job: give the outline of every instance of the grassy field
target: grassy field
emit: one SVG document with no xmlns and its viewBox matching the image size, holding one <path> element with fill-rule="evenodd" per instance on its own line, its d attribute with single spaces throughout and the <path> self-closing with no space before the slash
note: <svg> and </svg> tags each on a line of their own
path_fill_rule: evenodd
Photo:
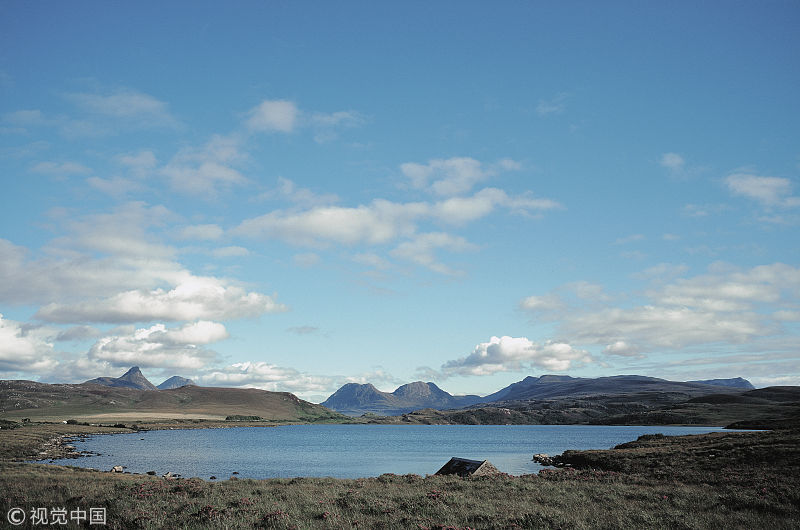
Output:
<svg viewBox="0 0 800 530">
<path fill-rule="evenodd" d="M 320 479 L 225 480 L 213 483 L 194 478 L 174 479 L 13 462 L 25 450 L 60 433 L 78 434 L 92 428 L 72 425 L 28 426 L 0 433 L 0 517 L 12 508 L 63 507 L 69 510 L 105 507 L 108 528 L 637 528 L 797 528 L 800 524 L 800 431 L 789 430 L 760 433 L 722 433 L 678 438 L 651 436 L 610 451 L 567 452 L 564 456 L 574 467 L 548 470 L 537 475 L 467 478 L 407 475 L 352 480 Z"/>
</svg>

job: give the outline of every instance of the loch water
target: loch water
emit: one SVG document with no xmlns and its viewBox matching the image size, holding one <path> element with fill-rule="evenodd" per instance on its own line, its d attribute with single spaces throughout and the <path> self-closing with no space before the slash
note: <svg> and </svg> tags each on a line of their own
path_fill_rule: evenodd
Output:
<svg viewBox="0 0 800 530">
<path fill-rule="evenodd" d="M 434 473 L 453 456 L 477 460 L 488 460 L 503 472 L 518 475 L 538 472 L 542 467 L 531 460 L 534 453 L 559 454 L 568 449 L 607 449 L 646 434 L 662 433 L 666 435 L 697 434 L 721 430 L 713 427 L 536 425 L 500 426 L 496 425 L 291 425 L 291 426 L 180 430 L 160 430 L 110 435 L 94 435 L 74 443 L 78 451 L 99 453 L 75 459 L 58 459 L 51 463 L 107 470 L 116 465 L 125 466 L 127 472 L 138 473 L 153 471 L 160 475 L 169 471 L 185 477 L 228 479 L 235 471 L 242 478 L 313 477 L 353 478 L 378 476 L 385 473 L 426 475 Z"/>
</svg>

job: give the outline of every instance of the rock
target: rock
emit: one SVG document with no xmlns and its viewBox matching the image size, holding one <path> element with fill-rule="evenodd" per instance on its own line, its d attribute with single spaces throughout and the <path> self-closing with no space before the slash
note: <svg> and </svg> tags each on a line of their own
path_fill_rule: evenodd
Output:
<svg viewBox="0 0 800 530">
<path fill-rule="evenodd" d="M 544 466 L 558 466 L 557 457 L 552 457 L 547 454 L 543 453 L 534 454 L 532 460 Z"/>
<path fill-rule="evenodd" d="M 116 465 L 111 468 L 110 472 L 115 473 L 123 473 L 124 469 L 123 466 L 117 465 Z"/>
<path fill-rule="evenodd" d="M 211 477 L 210 475 L 210 480 L 216 480 L 217 478 L 217 477 L 212 475 Z"/>
<path fill-rule="evenodd" d="M 146 474 L 149 475 L 153 476 L 157 474 L 156 473 L 155 471 L 147 471 Z"/>
<path fill-rule="evenodd" d="M 168 471 L 168 472 L 162 475 L 162 478 L 168 479 L 172 479 L 177 478 L 177 475 L 173 474 L 173 473 Z"/>
</svg>

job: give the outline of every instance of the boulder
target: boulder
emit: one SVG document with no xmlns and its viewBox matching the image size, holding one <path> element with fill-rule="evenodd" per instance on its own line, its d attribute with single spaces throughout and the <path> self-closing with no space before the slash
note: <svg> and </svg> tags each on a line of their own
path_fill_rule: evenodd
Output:
<svg viewBox="0 0 800 530">
<path fill-rule="evenodd" d="M 123 466 L 119 465 L 116 465 L 111 468 L 110 472 L 115 473 L 122 473 L 125 471 L 124 470 Z"/>
</svg>

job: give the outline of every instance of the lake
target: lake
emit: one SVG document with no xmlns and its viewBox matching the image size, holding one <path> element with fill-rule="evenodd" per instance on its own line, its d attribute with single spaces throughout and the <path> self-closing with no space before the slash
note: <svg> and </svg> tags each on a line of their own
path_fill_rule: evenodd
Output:
<svg viewBox="0 0 800 530">
<path fill-rule="evenodd" d="M 722 430 L 712 427 L 540 425 L 507 426 L 488 425 L 291 425 L 293 426 L 181 430 L 164 430 L 112 435 L 95 435 L 74 443 L 78 450 L 96 452 L 98 456 L 53 460 L 55 464 L 109 470 L 115 465 L 127 466 L 126 471 L 137 473 L 156 471 L 159 475 L 169 471 L 188 477 L 227 479 L 235 471 L 242 478 L 309 477 L 357 478 L 378 476 L 384 473 L 427 475 L 434 473 L 453 456 L 477 460 L 488 460 L 503 472 L 518 475 L 538 472 L 542 467 L 530 460 L 535 453 L 559 454 L 568 449 L 606 449 L 646 434 L 661 433 L 668 435 L 697 434 Z"/>
</svg>

